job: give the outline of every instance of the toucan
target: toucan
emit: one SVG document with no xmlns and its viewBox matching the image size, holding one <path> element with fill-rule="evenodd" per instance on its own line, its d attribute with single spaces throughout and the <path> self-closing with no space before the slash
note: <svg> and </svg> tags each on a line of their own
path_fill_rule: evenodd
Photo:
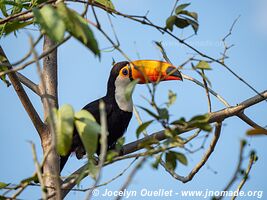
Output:
<svg viewBox="0 0 267 200">
<path fill-rule="evenodd" d="M 95 118 L 98 123 L 100 123 L 100 117 L 99 104 L 101 99 L 105 104 L 106 113 L 107 119 L 107 128 L 109 134 L 107 138 L 107 145 L 108 149 L 113 149 L 118 139 L 122 137 L 127 128 L 132 117 L 133 105 L 132 98 L 127 100 L 125 93 L 125 91 L 129 83 L 134 80 L 138 80 L 138 84 L 155 83 L 155 82 L 173 80 L 182 80 L 182 76 L 178 69 L 171 64 L 166 62 L 154 60 L 136 60 L 138 61 L 126 62 L 128 61 L 118 62 L 112 67 L 107 85 L 107 92 L 105 96 L 90 103 L 83 107 L 82 109 L 89 111 Z M 77 158 L 81 159 L 86 153 L 81 140 L 78 133 L 76 129 L 74 129 L 72 145 L 68 155 L 60 157 L 60 170 L 62 170 L 68 159 L 69 155 L 73 152 L 75 152 Z M 97 153 L 99 154 L 100 145 L 99 143 Z"/>
</svg>

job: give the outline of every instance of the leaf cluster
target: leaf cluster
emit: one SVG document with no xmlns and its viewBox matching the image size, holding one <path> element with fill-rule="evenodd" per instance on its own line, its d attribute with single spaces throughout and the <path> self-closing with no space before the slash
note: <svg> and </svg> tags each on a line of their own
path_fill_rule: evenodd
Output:
<svg viewBox="0 0 267 200">
<path fill-rule="evenodd" d="M 185 3 L 187 4 L 182 4 L 176 7 L 175 11 L 175 15 L 171 15 L 166 21 L 166 29 L 168 29 L 171 31 L 173 31 L 173 27 L 175 26 L 178 28 L 182 29 L 187 27 L 190 26 L 192 27 L 195 33 L 196 34 L 199 28 L 198 18 L 198 14 L 195 12 L 191 12 L 187 10 L 184 10 L 191 4 L 189 3 Z"/>
<path fill-rule="evenodd" d="M 35 8 L 33 10 L 35 21 L 38 25 L 39 24 L 43 33 L 48 35 L 50 38 L 56 42 L 61 42 L 64 38 L 65 31 L 67 32 L 82 43 L 91 50 L 94 54 L 99 56 L 100 54 L 97 42 L 92 31 L 88 25 L 88 22 L 75 11 L 69 8 L 62 2 L 56 5 L 58 6 L 55 8 L 49 5 L 42 7 L 41 9 Z"/>
<path fill-rule="evenodd" d="M 96 152 L 98 143 L 98 138 L 100 131 L 100 125 L 96 121 L 92 114 L 85 110 L 80 111 L 75 113 L 73 109 L 70 105 L 63 105 L 59 110 L 54 109 L 53 111 L 55 124 L 56 126 L 56 134 L 57 138 L 56 142 L 56 148 L 59 155 L 65 156 L 70 152 L 73 138 L 74 127 L 79 135 L 82 141 L 84 147 L 89 159 Z"/>
</svg>

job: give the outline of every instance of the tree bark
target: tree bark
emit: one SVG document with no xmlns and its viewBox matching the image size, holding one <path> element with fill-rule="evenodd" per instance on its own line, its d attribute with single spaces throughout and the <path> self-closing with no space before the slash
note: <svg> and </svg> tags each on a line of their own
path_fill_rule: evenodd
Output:
<svg viewBox="0 0 267 200">
<path fill-rule="evenodd" d="M 58 84 L 57 77 L 57 48 L 43 59 L 43 67 L 41 75 L 41 81 L 40 85 L 41 97 L 43 105 L 44 115 L 44 120 L 47 124 L 47 128 L 42 136 L 42 143 L 43 153 L 46 157 L 43 168 L 43 173 L 44 183 L 47 188 L 47 194 L 50 199 L 54 199 L 58 200 L 62 199 L 61 194 L 61 185 L 59 165 L 60 158 L 56 151 L 56 146 L 55 148 L 56 141 L 55 128 L 52 113 L 52 108 L 58 108 L 58 95 L 57 88 Z M 44 36 L 43 52 L 45 51 L 55 45 L 55 44 L 48 36 Z"/>
</svg>

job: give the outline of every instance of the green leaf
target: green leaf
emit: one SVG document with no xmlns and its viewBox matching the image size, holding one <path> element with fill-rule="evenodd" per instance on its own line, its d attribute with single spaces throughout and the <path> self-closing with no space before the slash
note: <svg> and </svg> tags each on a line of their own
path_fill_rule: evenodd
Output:
<svg viewBox="0 0 267 200">
<path fill-rule="evenodd" d="M 170 30 L 171 31 L 173 31 L 173 27 L 176 21 L 176 18 L 178 17 L 174 16 L 170 16 L 166 21 L 166 28 Z"/>
<path fill-rule="evenodd" d="M 86 46 L 96 55 L 100 56 L 100 53 L 97 42 L 94 37 L 93 33 L 89 27 L 87 21 L 83 18 L 75 11 L 70 9 L 62 2 L 58 4 L 57 8 L 60 15 L 64 21 L 68 32 L 74 37 L 81 42 Z"/>
<path fill-rule="evenodd" d="M 0 189 L 2 189 L 8 186 L 9 184 L 2 182 L 0 182 Z"/>
<path fill-rule="evenodd" d="M 165 154 L 165 158 L 166 166 L 169 170 L 174 171 L 177 165 L 176 158 L 176 152 L 170 151 Z"/>
<path fill-rule="evenodd" d="M 69 105 L 63 105 L 57 112 L 56 110 L 53 112 L 56 112 L 56 134 L 57 138 L 56 142 L 57 142 L 56 146 L 58 154 L 64 156 L 68 154 L 72 144 L 73 133 L 74 125 L 74 112 L 73 108 Z"/>
<path fill-rule="evenodd" d="M 32 4 L 33 7 L 37 7 L 36 6 L 41 4 L 47 2 L 46 0 L 35 0 Z"/>
<path fill-rule="evenodd" d="M 85 110 L 82 110 L 76 113 L 75 114 L 75 125 L 79 134 L 86 151 L 89 158 L 91 156 L 96 152 L 98 143 L 98 135 L 100 132 L 100 126 L 95 120 L 93 116 L 89 112 Z"/>
<path fill-rule="evenodd" d="M 212 86 L 211 82 L 205 74 L 203 69 L 201 69 L 202 71 L 198 73 L 201 75 L 201 76 L 207 83 L 211 88 Z M 191 64 L 193 67 L 193 69 L 197 69 L 193 66 L 192 62 Z"/>
<path fill-rule="evenodd" d="M 115 149 L 120 150 L 124 144 L 125 142 L 125 137 L 120 137 L 117 141 L 116 146 L 115 144 Z"/>
<path fill-rule="evenodd" d="M 125 97 L 127 101 L 130 101 L 132 96 L 132 94 L 136 85 L 139 81 L 139 79 L 138 79 L 131 81 L 127 86 L 125 90 Z"/>
<path fill-rule="evenodd" d="M 89 173 L 90 176 L 95 180 L 96 180 L 99 169 L 94 163 L 92 159 L 90 159 L 87 164 L 88 169 Z"/>
<path fill-rule="evenodd" d="M 159 116 L 154 113 L 148 109 L 141 106 L 137 106 L 140 108 L 156 119 L 159 119 Z"/>
<path fill-rule="evenodd" d="M 65 24 L 61 17 L 58 13 L 56 9 L 49 5 L 45 5 L 45 6 L 40 9 L 40 10 L 36 8 L 33 8 L 33 12 L 35 19 L 36 23 L 38 23 L 41 27 L 42 32 L 46 34 L 53 40 L 56 42 L 59 42 L 63 40 L 65 31 L 66 29 Z"/>
<path fill-rule="evenodd" d="M 185 155 L 181 153 L 177 152 L 175 152 L 175 155 L 177 160 L 184 165 L 188 165 L 188 161 Z"/>
<path fill-rule="evenodd" d="M 6 8 L 6 5 L 3 0 L 1 0 L 0 3 L 0 9 L 3 15 L 3 16 L 7 17 L 8 15 Z"/>
<path fill-rule="evenodd" d="M 256 136 L 265 135 L 266 137 L 267 133 L 267 130 L 265 129 L 258 128 L 256 129 L 251 129 L 246 132 L 247 135 L 252 136 Z"/>
<path fill-rule="evenodd" d="M 6 75 L 2 75 L 0 78 L 6 85 L 8 87 L 12 84 L 6 79 Z M 9 69 L 5 66 L 0 66 L 0 72 L 7 70 Z"/>
<path fill-rule="evenodd" d="M 207 70 L 211 70 L 212 69 L 209 64 L 210 63 L 208 63 L 205 61 L 200 61 L 196 66 L 195 68 L 200 69 Z"/>
<path fill-rule="evenodd" d="M 173 125 L 176 125 L 187 126 L 187 123 L 184 117 L 181 118 L 170 123 Z"/>
<path fill-rule="evenodd" d="M 142 148 L 153 149 L 154 147 L 150 145 L 154 144 L 158 144 L 160 142 L 155 138 L 153 137 L 149 139 L 144 141 L 139 144 L 140 148 Z"/>
<path fill-rule="evenodd" d="M 167 137 L 171 138 L 175 137 L 175 136 L 174 132 L 168 129 L 166 129 L 165 128 L 164 133 Z"/>
<path fill-rule="evenodd" d="M 204 114 L 206 115 L 199 115 L 195 116 L 191 119 L 190 119 L 188 123 L 188 127 L 196 127 L 208 132 L 211 132 L 212 131 L 212 127 L 209 123 L 208 120 L 209 122 L 209 114 Z"/>
<path fill-rule="evenodd" d="M 8 87 L 11 85 L 9 81 L 6 79 L 6 75 L 2 75 L 0 78 L 7 86 Z M 0 55 L 0 63 L 4 64 L 7 63 L 7 58 L 2 55 Z M 8 67 L 6 66 L 0 66 L 0 72 L 2 72 L 8 70 Z"/>
<path fill-rule="evenodd" d="M 9 34 L 18 30 L 19 29 L 21 29 L 33 23 L 33 20 L 32 20 L 25 22 L 13 21 L 3 24 L 0 25 L 0 38 L 3 34 L 3 36 L 7 36 Z"/>
<path fill-rule="evenodd" d="M 190 5 L 190 3 L 185 3 L 187 4 L 182 4 L 178 6 L 177 6 L 175 11 L 176 15 L 180 14 L 184 9 Z"/>
<path fill-rule="evenodd" d="M 94 0 L 94 4 L 95 3 L 99 4 L 109 9 L 115 10 L 115 8 L 113 4 L 110 0 Z"/>
<path fill-rule="evenodd" d="M 141 132 L 142 132 L 155 120 L 151 120 L 149 121 L 148 121 L 144 123 L 143 123 L 137 128 L 136 133 L 136 137 L 139 138 Z"/>
<path fill-rule="evenodd" d="M 184 19 L 182 18 L 176 17 L 175 23 L 176 27 L 183 29 L 184 28 L 190 25 L 190 23 L 186 20 L 188 19 Z"/>
<path fill-rule="evenodd" d="M 21 184 L 24 184 L 29 183 L 33 181 L 35 182 L 39 182 L 37 175 L 37 174 L 36 172 L 33 176 L 26 178 L 20 181 Z"/>
<path fill-rule="evenodd" d="M 212 131 L 212 126 L 211 125 L 207 123 L 202 123 L 204 124 L 196 124 L 196 128 L 197 127 L 205 131 L 210 132 Z"/>
<path fill-rule="evenodd" d="M 22 4 L 21 0 L 16 0 L 14 1 L 15 5 L 16 6 L 13 6 L 11 14 L 13 15 L 14 14 L 20 13 L 21 12 L 23 7 Z"/>
<path fill-rule="evenodd" d="M 198 21 L 198 14 L 195 12 L 190 12 L 186 10 L 181 11 L 179 14 L 182 15 L 184 15 L 188 16 L 192 18 L 196 21 Z"/>
<path fill-rule="evenodd" d="M 118 156 L 119 154 L 117 151 L 111 150 L 107 152 L 106 160 L 109 162 L 111 162 L 112 161 L 114 157 Z"/>
<path fill-rule="evenodd" d="M 169 120 L 169 113 L 168 109 L 164 108 L 160 108 L 158 109 L 159 115 L 159 117 L 160 119 Z"/>
<path fill-rule="evenodd" d="M 168 101 L 167 106 L 169 107 L 175 103 L 177 97 L 176 93 L 175 93 L 171 90 L 169 90 L 168 95 Z"/>
<path fill-rule="evenodd" d="M 194 31 L 196 35 L 199 28 L 199 25 L 197 21 L 192 20 L 188 18 L 186 18 L 187 22 L 190 24 Z"/>
<path fill-rule="evenodd" d="M 162 158 L 162 152 L 160 155 L 156 155 L 156 159 L 154 163 L 152 163 L 152 167 L 156 169 L 157 169 Z"/>
<path fill-rule="evenodd" d="M 198 14 L 195 12 L 190 12 L 186 10 L 184 10 L 186 7 L 190 5 L 191 4 L 182 4 L 177 7 L 175 12 L 177 16 L 176 21 L 175 19 L 175 24 L 178 28 L 182 28 L 182 29 L 188 26 L 189 24 L 192 27 L 195 33 L 196 34 L 198 30 L 199 26 L 198 21 Z"/>
<path fill-rule="evenodd" d="M 191 118 L 190 121 L 190 122 L 194 122 L 203 123 L 208 122 L 208 121 L 210 117 L 209 116 L 211 115 L 207 114 L 203 114 L 205 115 L 197 115 Z"/>
<path fill-rule="evenodd" d="M 184 143 L 184 139 L 178 135 L 181 133 L 176 130 L 175 133 L 172 129 L 172 131 L 174 135 L 171 140 L 166 140 L 166 144 L 170 146 L 168 147 L 177 147 L 184 148 L 185 144 Z"/>
</svg>

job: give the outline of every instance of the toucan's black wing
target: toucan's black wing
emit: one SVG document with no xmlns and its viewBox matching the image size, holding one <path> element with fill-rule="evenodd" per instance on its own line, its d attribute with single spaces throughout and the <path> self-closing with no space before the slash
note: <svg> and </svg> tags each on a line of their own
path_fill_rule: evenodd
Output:
<svg viewBox="0 0 267 200">
<path fill-rule="evenodd" d="M 98 123 L 100 123 L 100 117 L 99 104 L 101 100 L 104 101 L 105 105 L 106 114 L 107 118 L 109 117 L 112 112 L 113 109 L 112 104 L 109 103 L 107 98 L 105 97 L 102 98 L 97 100 L 96 100 L 90 103 L 83 107 L 83 109 L 89 111 L 95 118 Z"/>
<path fill-rule="evenodd" d="M 61 156 L 60 161 L 60 171 L 63 169 L 68 159 L 68 158 L 72 152 L 75 152 L 77 158 L 80 159 L 86 154 L 86 153 L 81 140 L 77 131 L 75 127 L 74 128 L 74 129 L 72 145 L 70 152 L 65 156 Z M 100 123 L 100 117 L 99 106 L 100 100 L 103 100 L 105 104 L 105 106 L 107 118 L 111 115 L 112 111 L 112 104 L 109 104 L 107 99 L 104 96 L 103 98 L 96 100 L 88 104 L 81 109 L 83 109 L 89 111 L 95 118 L 98 123 Z"/>
</svg>

